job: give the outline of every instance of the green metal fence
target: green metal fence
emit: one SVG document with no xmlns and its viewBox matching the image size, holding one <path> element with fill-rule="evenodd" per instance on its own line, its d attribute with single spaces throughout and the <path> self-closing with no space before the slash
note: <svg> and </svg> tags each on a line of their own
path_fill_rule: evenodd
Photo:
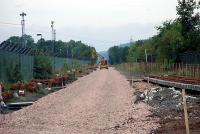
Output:
<svg viewBox="0 0 200 134">
<path fill-rule="evenodd" d="M 4 50 L 0 50 L 0 81 L 8 82 L 9 77 L 12 77 L 11 74 L 14 75 L 12 71 L 13 69 L 17 70 L 21 73 L 23 80 L 27 80 L 26 81 L 33 79 L 33 72 L 34 60 L 34 56 L 22 54 L 10 52 Z M 71 59 L 59 57 L 46 56 L 50 59 L 52 67 L 57 71 L 61 69 L 66 62 L 69 66 L 70 65 L 73 63 L 73 60 Z M 87 64 L 90 62 L 88 61 L 76 60 L 81 64 Z"/>
<path fill-rule="evenodd" d="M 8 75 L 12 73 L 11 70 L 18 69 L 18 70 L 21 74 L 24 80 L 29 80 L 33 78 L 33 56 L 26 55 L 22 54 L 13 53 L 1 50 L 0 51 L 0 80 L 3 81 L 8 81 L 9 77 L 8 79 L 9 76 L 11 77 L 13 76 Z"/>
</svg>

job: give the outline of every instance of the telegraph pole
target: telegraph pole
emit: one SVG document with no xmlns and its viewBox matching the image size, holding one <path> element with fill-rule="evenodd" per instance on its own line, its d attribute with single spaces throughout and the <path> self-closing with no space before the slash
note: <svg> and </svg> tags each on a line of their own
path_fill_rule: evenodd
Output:
<svg viewBox="0 0 200 134">
<path fill-rule="evenodd" d="M 145 48 L 145 56 L 146 64 L 148 62 L 147 51 Z"/>
<path fill-rule="evenodd" d="M 19 15 L 22 17 L 21 23 L 22 29 L 22 43 L 24 48 L 26 45 L 25 38 L 24 40 L 25 30 L 25 19 L 24 18 L 26 15 L 27 14 L 23 12 Z"/>
<path fill-rule="evenodd" d="M 54 28 L 54 41 L 56 41 L 56 30 Z"/>
<path fill-rule="evenodd" d="M 55 71 L 55 54 L 54 56 L 55 48 L 55 44 L 56 34 L 56 30 L 54 28 L 54 21 L 51 21 L 51 31 L 52 39 L 53 53 L 53 61 L 54 59 L 53 65 L 54 63 L 53 67 L 54 73 Z"/>
<path fill-rule="evenodd" d="M 132 36 L 131 35 L 130 40 L 130 46 L 133 42 Z"/>
<path fill-rule="evenodd" d="M 40 41 L 42 38 L 42 34 L 37 34 L 35 35 L 40 36 Z"/>
<path fill-rule="evenodd" d="M 54 39 L 54 21 L 51 21 L 51 30 L 52 42 Z"/>
<path fill-rule="evenodd" d="M 23 12 L 19 15 L 22 17 L 21 23 L 22 29 L 22 35 L 21 39 L 22 43 L 22 47 L 25 47 L 26 45 L 26 40 L 24 36 L 25 34 L 25 21 L 24 17 L 26 16 L 26 13 Z M 21 55 L 19 52 L 19 72 L 22 73 L 21 68 Z"/>
</svg>

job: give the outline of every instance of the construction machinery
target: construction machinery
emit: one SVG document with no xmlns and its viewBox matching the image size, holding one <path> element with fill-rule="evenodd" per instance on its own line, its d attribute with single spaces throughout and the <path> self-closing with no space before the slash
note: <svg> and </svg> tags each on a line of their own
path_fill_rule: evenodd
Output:
<svg viewBox="0 0 200 134">
<path fill-rule="evenodd" d="M 107 59 L 106 61 L 103 57 L 100 62 L 100 69 L 104 69 L 102 68 L 108 69 L 108 64 Z"/>
</svg>

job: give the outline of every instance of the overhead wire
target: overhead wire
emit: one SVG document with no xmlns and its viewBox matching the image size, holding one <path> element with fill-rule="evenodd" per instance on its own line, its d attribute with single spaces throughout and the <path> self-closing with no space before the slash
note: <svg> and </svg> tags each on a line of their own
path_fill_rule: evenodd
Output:
<svg viewBox="0 0 200 134">
<path fill-rule="evenodd" d="M 11 25 L 20 26 L 22 24 L 19 24 L 7 22 L 0 21 L 0 24 L 7 25 Z"/>
<path fill-rule="evenodd" d="M 90 39 L 92 38 L 89 39 L 91 41 L 87 41 L 85 40 L 89 40 L 87 39 L 85 39 L 89 37 L 82 37 L 78 35 L 79 36 L 75 35 L 76 36 L 62 33 L 58 33 L 63 36 L 64 36 L 68 35 L 68 39 L 70 37 L 74 38 L 72 37 L 77 38 L 84 40 L 87 42 L 94 42 L 92 41 L 100 43 L 105 43 L 105 45 L 102 46 L 108 46 L 106 44 L 119 44 L 119 42 L 127 42 L 125 41 L 107 41 L 103 40 L 105 41 L 96 39 Z M 0 24 L 14 26 L 21 26 L 21 24 L 14 23 L 8 22 L 0 21 Z M 42 29 L 38 30 L 31 28 L 27 28 L 30 29 L 32 31 L 36 31 L 34 32 L 38 31 L 36 32 L 46 33 L 46 31 L 40 30 Z M 96 43 L 95 47 L 97 45 Z M 103 45 L 98 45 L 101 46 Z"/>
</svg>

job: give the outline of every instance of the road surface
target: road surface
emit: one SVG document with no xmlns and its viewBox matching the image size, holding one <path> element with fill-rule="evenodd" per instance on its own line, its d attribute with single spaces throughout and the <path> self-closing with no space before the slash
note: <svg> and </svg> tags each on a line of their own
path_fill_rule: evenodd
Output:
<svg viewBox="0 0 200 134">
<path fill-rule="evenodd" d="M 142 103 L 138 104 L 134 104 L 134 99 L 133 93 L 134 89 L 131 88 L 126 78 L 113 68 L 109 68 L 109 70 L 98 70 L 90 74 L 79 79 L 70 85 L 66 88 L 56 92 L 48 95 L 40 99 L 33 105 L 25 108 L 21 110 L 15 112 L 10 115 L 6 115 L 6 120 L 0 124 L 0 133 L 5 134 L 116 134 L 120 133 L 125 134 L 141 134 L 150 133 L 151 129 L 156 128 L 157 124 L 149 117 L 145 117 L 151 114 L 148 109 L 149 109 L 146 105 Z"/>
</svg>

